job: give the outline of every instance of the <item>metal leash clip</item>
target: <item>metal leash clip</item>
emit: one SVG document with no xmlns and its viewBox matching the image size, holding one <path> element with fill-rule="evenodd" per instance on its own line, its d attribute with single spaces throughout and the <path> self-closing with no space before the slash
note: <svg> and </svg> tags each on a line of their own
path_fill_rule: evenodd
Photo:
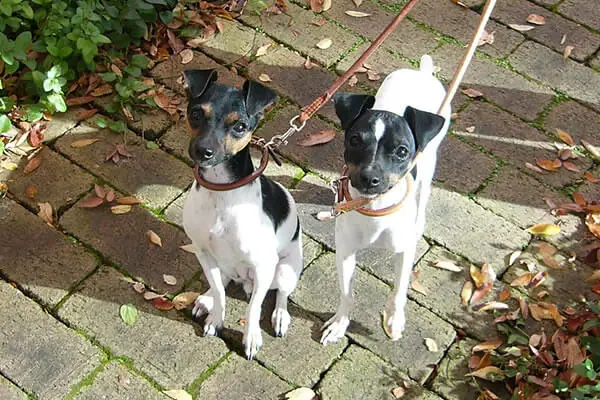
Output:
<svg viewBox="0 0 600 400">
<path fill-rule="evenodd" d="M 288 145 L 288 138 L 295 133 L 300 131 L 304 128 L 306 124 L 306 120 L 301 123 L 300 125 L 296 125 L 296 121 L 301 115 L 297 115 L 291 119 L 289 123 L 290 127 L 284 134 L 280 135 L 276 135 L 272 137 L 270 141 L 266 145 L 270 148 L 276 148 L 282 145 Z"/>
</svg>

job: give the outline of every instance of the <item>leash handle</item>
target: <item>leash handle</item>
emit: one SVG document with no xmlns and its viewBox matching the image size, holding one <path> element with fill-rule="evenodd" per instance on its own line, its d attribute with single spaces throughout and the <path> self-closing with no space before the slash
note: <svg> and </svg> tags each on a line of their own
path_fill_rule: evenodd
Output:
<svg viewBox="0 0 600 400">
<path fill-rule="evenodd" d="M 496 0 L 487 0 L 485 7 L 476 30 L 472 39 L 459 66 L 454 75 L 444 100 L 438 111 L 438 114 L 442 114 L 443 110 L 449 106 L 457 91 L 476 50 L 485 30 L 485 27 L 496 4 Z"/>
</svg>

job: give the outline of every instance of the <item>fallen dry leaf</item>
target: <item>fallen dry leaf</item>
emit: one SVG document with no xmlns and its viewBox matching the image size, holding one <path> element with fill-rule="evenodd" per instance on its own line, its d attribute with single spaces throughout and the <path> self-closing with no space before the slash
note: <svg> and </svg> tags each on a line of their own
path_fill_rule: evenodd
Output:
<svg viewBox="0 0 600 400">
<path fill-rule="evenodd" d="M 425 296 L 429 295 L 428 294 L 426 288 L 419 282 L 415 280 L 412 280 L 411 283 L 411 288 L 417 292 Z"/>
<path fill-rule="evenodd" d="M 271 82 L 272 80 L 269 75 L 263 73 L 259 75 L 258 79 L 262 82 Z"/>
<path fill-rule="evenodd" d="M 350 79 L 348 80 L 348 84 L 350 87 L 354 87 L 358 82 L 358 79 L 356 75 L 352 75 Z"/>
<path fill-rule="evenodd" d="M 557 128 L 556 131 L 557 131 L 557 135 L 562 141 L 570 146 L 574 146 L 574 141 L 571 135 L 567 132 L 561 129 Z"/>
<path fill-rule="evenodd" d="M 462 304 L 466 305 L 467 304 L 468 304 L 472 296 L 474 288 L 473 282 L 469 281 L 466 281 L 461 291 L 461 296 Z"/>
<path fill-rule="evenodd" d="M 474 291 L 474 292 L 470 300 L 469 304 L 474 304 L 478 302 L 484 298 L 488 295 L 492 288 L 492 285 L 488 284 L 485 284 L 484 286 Z"/>
<path fill-rule="evenodd" d="M 496 278 L 496 274 L 490 264 L 484 263 L 481 268 L 481 270 L 485 284 L 491 285 L 495 282 Z"/>
<path fill-rule="evenodd" d="M 255 54 L 256 57 L 260 57 L 266 55 L 269 48 L 270 47 L 272 46 L 272 43 L 268 43 L 258 48 Z"/>
<path fill-rule="evenodd" d="M 296 389 L 295 389 L 285 394 L 284 400 L 312 400 L 316 397 L 316 393 L 311 389 L 306 387 L 301 387 Z"/>
<path fill-rule="evenodd" d="M 517 259 L 521 256 L 522 252 L 523 251 L 518 250 L 511 253 L 508 259 L 508 266 L 512 266 Z"/>
<path fill-rule="evenodd" d="M 469 8 L 468 5 L 467 5 L 460 0 L 452 0 L 452 2 L 464 8 Z"/>
<path fill-rule="evenodd" d="M 526 231 L 530 233 L 535 235 L 548 236 L 552 236 L 558 234 L 561 230 L 559 226 L 552 224 L 536 224 L 526 229 Z"/>
<path fill-rule="evenodd" d="M 532 273 L 528 272 L 522 274 L 513 280 L 510 284 L 511 287 L 519 287 L 517 286 L 524 287 L 528 285 L 529 285 L 532 279 Z"/>
<path fill-rule="evenodd" d="M 163 297 L 157 297 L 153 299 L 152 298 L 151 302 L 154 307 L 155 308 L 162 311 L 168 311 L 174 308 L 174 303 L 169 300 Z"/>
<path fill-rule="evenodd" d="M 145 300 L 149 301 L 158 298 L 163 297 L 165 296 L 154 292 L 148 291 L 146 291 L 143 296 Z"/>
<path fill-rule="evenodd" d="M 528 162 L 526 164 L 525 162 L 525 167 L 533 171 L 540 173 L 544 173 L 542 169 L 537 166 L 532 164 Z"/>
<path fill-rule="evenodd" d="M 596 161 L 600 161 L 600 152 L 595 146 L 583 139 L 581 139 L 581 143 L 584 147 L 596 160 Z"/>
<path fill-rule="evenodd" d="M 461 272 L 463 268 L 461 268 L 452 262 L 450 261 L 442 261 L 438 260 L 433 263 L 435 267 L 446 270 L 454 272 Z"/>
<path fill-rule="evenodd" d="M 485 281 L 484 282 L 484 277 L 480 268 L 476 267 L 475 265 L 471 265 L 470 268 L 470 275 L 473 280 L 474 283 L 476 288 L 480 288 L 484 285 Z"/>
<path fill-rule="evenodd" d="M 177 280 L 173 275 L 163 274 L 163 281 L 168 285 L 173 286 L 177 284 Z"/>
<path fill-rule="evenodd" d="M 99 97 L 110 94 L 113 92 L 113 88 L 110 84 L 106 83 L 98 87 L 91 92 L 92 97 Z"/>
<path fill-rule="evenodd" d="M 478 43 L 478 46 L 482 46 L 486 44 L 493 44 L 495 40 L 495 30 L 490 33 L 485 30 L 484 31 Z"/>
<path fill-rule="evenodd" d="M 189 49 L 184 49 L 179 53 L 181 64 L 185 64 L 184 65 L 189 63 L 193 60 L 194 56 L 194 54 L 193 50 Z"/>
<path fill-rule="evenodd" d="M 529 288 L 534 288 L 540 285 L 542 281 L 546 278 L 548 272 L 544 271 L 540 271 L 532 277 L 529 283 Z"/>
<path fill-rule="evenodd" d="M 504 377 L 504 372 L 500 369 L 498 367 L 492 366 L 488 366 L 467 374 L 464 376 L 473 376 L 477 377 L 481 379 L 490 380 L 494 380 L 493 377 L 488 376 L 491 374 L 496 375 L 500 377 Z"/>
<path fill-rule="evenodd" d="M 519 296 L 518 299 L 519 304 L 519 308 L 523 317 L 523 319 L 527 319 L 529 314 L 529 310 L 528 305 L 526 301 L 523 297 Z"/>
<path fill-rule="evenodd" d="M 532 24 L 539 25 L 544 25 L 546 22 L 544 17 L 536 14 L 531 14 L 527 17 L 526 21 Z"/>
<path fill-rule="evenodd" d="M 360 7 L 360 6 L 363 2 L 363 0 L 353 0 L 353 4 L 354 3 L 356 7 Z"/>
<path fill-rule="evenodd" d="M 83 110 L 79 111 L 76 115 L 76 120 L 78 121 L 82 121 L 87 119 L 95 115 L 98 111 L 98 109 L 93 108 L 91 109 Z"/>
<path fill-rule="evenodd" d="M 563 52 L 563 56 L 565 59 L 570 57 L 572 52 L 574 48 L 574 46 L 568 45 L 570 46 L 566 46 Z"/>
<path fill-rule="evenodd" d="M 33 199 L 35 198 L 38 192 L 38 191 L 36 187 L 32 185 L 28 185 L 24 191 L 28 198 Z"/>
<path fill-rule="evenodd" d="M 498 296 L 498 300 L 502 302 L 504 302 L 510 298 L 511 297 L 511 293 L 509 289 L 508 288 L 504 288 L 499 294 Z"/>
<path fill-rule="evenodd" d="M 556 160 L 550 160 L 546 159 L 538 160 L 536 158 L 536 164 L 541 168 L 547 171 L 553 172 L 557 172 L 559 167 L 560 167 L 560 164 L 557 165 Z"/>
<path fill-rule="evenodd" d="M 362 18 L 366 17 L 371 16 L 371 14 L 363 12 L 357 11 L 348 10 L 344 12 L 347 15 L 358 18 Z"/>
<path fill-rule="evenodd" d="M 153 97 L 154 102 L 155 101 L 156 105 L 162 109 L 167 109 L 170 105 L 170 100 L 168 96 L 165 93 L 161 92 L 156 92 Z"/>
<path fill-rule="evenodd" d="M 115 197 L 115 193 L 113 189 L 109 189 L 106 193 L 106 197 L 105 198 L 107 202 L 111 202 L 113 201 Z"/>
<path fill-rule="evenodd" d="M 315 216 L 316 219 L 320 221 L 328 221 L 333 219 L 334 218 L 331 212 L 332 211 L 319 211 Z"/>
<path fill-rule="evenodd" d="M 577 204 L 582 207 L 585 207 L 587 203 L 584 197 L 581 193 L 577 192 L 574 192 L 572 195 L 573 199 L 575 202 Z"/>
<path fill-rule="evenodd" d="M 466 128 L 465 127 L 465 131 L 469 133 L 473 133 L 475 130 L 475 126 L 470 126 Z"/>
<path fill-rule="evenodd" d="M 483 96 L 483 93 L 475 89 L 471 88 L 467 89 L 465 89 L 461 91 L 462 93 L 471 98 L 478 98 Z"/>
<path fill-rule="evenodd" d="M 91 196 L 90 196 L 84 200 L 80 201 L 77 205 L 78 207 L 83 208 L 94 208 L 100 206 L 104 201 L 103 199 L 93 195 Z"/>
<path fill-rule="evenodd" d="M 113 206 L 110 208 L 112 213 L 116 215 L 124 214 L 128 213 L 132 210 L 132 206 L 131 205 L 119 204 L 121 205 L 117 205 Z"/>
<path fill-rule="evenodd" d="M 406 390 L 402 387 L 397 387 L 393 389 L 392 390 L 391 392 L 395 399 L 399 399 L 403 397 L 406 393 Z"/>
<path fill-rule="evenodd" d="M 194 244 L 186 244 L 188 245 L 183 245 L 179 246 L 179 248 L 189 253 L 195 254 L 194 253 L 196 252 L 196 248 Z"/>
<path fill-rule="evenodd" d="M 438 352 L 439 350 L 437 344 L 434 339 L 430 338 L 425 338 L 424 341 L 428 351 L 433 352 Z"/>
<path fill-rule="evenodd" d="M 585 221 L 588 228 L 591 233 L 598 238 L 600 238 L 600 213 L 591 213 L 586 216 L 586 217 Z"/>
<path fill-rule="evenodd" d="M 73 148 L 80 148 L 88 146 L 100 140 L 99 138 L 89 138 L 87 139 L 81 139 L 73 141 L 70 145 Z"/>
<path fill-rule="evenodd" d="M 479 311 L 498 310 L 505 310 L 509 308 L 509 307 L 506 303 L 495 301 L 491 301 L 483 303 L 482 303 L 475 306 L 473 308 L 474 311 Z"/>
<path fill-rule="evenodd" d="M 110 67 L 111 71 L 116 75 L 122 78 L 123 76 L 122 72 L 119 67 L 114 64 L 111 64 Z"/>
<path fill-rule="evenodd" d="M 143 283 L 139 282 L 135 282 L 132 286 L 134 290 L 135 291 L 140 294 L 144 293 L 145 291 L 145 286 Z"/>
<path fill-rule="evenodd" d="M 315 20 L 312 23 L 315 25 L 320 27 L 325 25 L 327 22 L 327 20 L 323 17 L 322 17 Z"/>
<path fill-rule="evenodd" d="M 371 70 L 366 71 L 366 72 L 368 80 L 373 81 L 379 81 L 381 78 L 380 74 L 377 71 Z"/>
<path fill-rule="evenodd" d="M 563 161 L 567 160 L 571 158 L 575 158 L 575 156 L 572 149 L 570 148 L 566 148 L 559 150 L 558 153 L 557 153 L 560 160 Z"/>
<path fill-rule="evenodd" d="M 580 172 L 580 169 L 574 163 L 567 161 L 563 161 L 562 164 L 564 168 L 572 172 Z"/>
<path fill-rule="evenodd" d="M 150 242 L 160 247 L 162 247 L 162 243 L 161 239 L 154 231 L 150 230 L 149 229 L 146 233 L 147 236 Z"/>
<path fill-rule="evenodd" d="M 161 392 L 172 399 L 177 400 L 193 400 L 192 396 L 189 393 L 182 389 L 178 389 L 174 390 L 168 390 Z"/>
<path fill-rule="evenodd" d="M 323 3 L 322 9 L 323 11 L 327 11 L 331 8 L 332 4 L 332 0 L 322 0 L 322 5 Z"/>
<path fill-rule="evenodd" d="M 38 203 L 39 211 L 37 215 L 43 220 L 49 224 L 52 225 L 54 220 L 53 213 L 53 209 L 52 207 L 49 203 L 46 202 L 42 203 Z"/>
<path fill-rule="evenodd" d="M 67 99 L 66 103 L 68 107 L 69 106 L 73 106 L 85 104 L 89 103 L 95 100 L 96 99 L 92 96 L 86 96 L 82 97 L 79 97 Z"/>
<path fill-rule="evenodd" d="M 594 177 L 592 173 L 588 172 L 587 171 L 584 175 L 584 178 L 587 182 L 592 183 L 598 183 L 600 182 L 600 178 Z"/>
<path fill-rule="evenodd" d="M 194 292 L 183 292 L 174 297 L 172 301 L 176 310 L 180 310 L 185 308 L 194 303 L 196 299 L 200 296 L 200 293 Z"/>
<path fill-rule="evenodd" d="M 40 155 L 38 154 L 29 160 L 27 164 L 25 166 L 23 170 L 24 175 L 25 174 L 29 174 L 36 170 L 40 165 L 42 160 Z"/>
<path fill-rule="evenodd" d="M 333 42 L 332 39 L 328 38 L 325 38 L 316 43 L 316 47 L 323 50 L 327 49 L 331 46 Z"/>
<path fill-rule="evenodd" d="M 301 146 L 308 147 L 327 143 L 331 141 L 335 138 L 336 134 L 336 130 L 322 130 L 314 134 L 306 136 L 301 139 L 299 139 L 297 143 Z"/>
<path fill-rule="evenodd" d="M 130 196 L 124 196 L 126 197 L 122 197 L 115 200 L 118 204 L 127 205 L 131 205 L 140 204 L 142 201 L 134 197 Z"/>
<path fill-rule="evenodd" d="M 501 346 L 503 343 L 503 341 L 499 339 L 496 340 L 486 341 L 479 344 L 473 347 L 472 352 L 473 353 L 484 351 L 494 350 Z"/>
<path fill-rule="evenodd" d="M 534 29 L 534 26 L 517 24 L 508 24 L 509 27 L 520 32 L 525 32 Z"/>
<path fill-rule="evenodd" d="M 542 256 L 553 256 L 558 250 L 552 245 L 546 242 L 540 241 L 537 245 L 539 252 Z"/>
</svg>

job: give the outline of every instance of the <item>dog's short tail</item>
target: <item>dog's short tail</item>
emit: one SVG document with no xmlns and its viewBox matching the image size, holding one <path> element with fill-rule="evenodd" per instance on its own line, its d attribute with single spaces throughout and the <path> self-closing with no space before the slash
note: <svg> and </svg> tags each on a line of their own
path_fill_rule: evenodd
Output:
<svg viewBox="0 0 600 400">
<path fill-rule="evenodd" d="M 426 54 L 424 55 L 423 55 L 420 61 L 420 71 L 428 74 L 431 75 L 433 74 L 434 70 L 433 60 L 431 56 L 430 56 Z"/>
</svg>

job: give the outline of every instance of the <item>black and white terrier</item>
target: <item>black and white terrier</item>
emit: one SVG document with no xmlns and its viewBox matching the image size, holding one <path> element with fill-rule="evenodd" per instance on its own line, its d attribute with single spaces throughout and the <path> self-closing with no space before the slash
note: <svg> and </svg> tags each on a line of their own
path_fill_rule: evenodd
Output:
<svg viewBox="0 0 600 400">
<path fill-rule="evenodd" d="M 335 108 L 345 133 L 344 157 L 349 180 L 348 191 L 352 198 L 372 198 L 371 202 L 364 208 L 365 212 L 351 211 L 338 217 L 335 225 L 336 260 L 341 292 L 340 304 L 335 315 L 325 323 L 321 340 L 323 344 L 334 343 L 344 336 L 350 321 L 349 315 L 353 304 L 352 281 L 356 263 L 355 255 L 358 250 L 369 247 L 381 247 L 394 251 L 396 270 L 395 287 L 385 306 L 383 326 L 386 333 L 393 341 L 401 338 L 405 325 L 404 309 L 407 301 L 407 293 L 416 251 L 417 243 L 424 231 L 426 205 L 431 192 L 431 184 L 437 160 L 437 150 L 448 129 L 451 113 L 449 107 L 437 115 L 446 95 L 444 87 L 433 75 L 433 60 L 426 54 L 421 60 L 420 70 L 401 69 L 393 72 L 385 79 L 375 96 L 355 94 L 339 94 L 334 97 Z M 384 215 L 370 216 L 373 210 L 394 210 Z"/>
<path fill-rule="evenodd" d="M 246 357 L 252 360 L 263 343 L 259 323 L 262 303 L 269 289 L 277 289 L 276 305 L 271 319 L 276 336 L 284 336 L 290 324 L 290 316 L 287 310 L 288 297 L 296 286 L 303 266 L 301 234 L 295 203 L 291 195 L 283 186 L 263 176 L 243 186 L 227 191 L 213 191 L 195 182 L 185 202 L 183 214 L 184 229 L 194 244 L 195 252 L 210 286 L 208 291 L 196 299 L 193 314 L 196 318 L 207 313 L 204 325 L 204 335 L 217 335 L 223 325 L 226 299 L 225 289 L 231 280 L 241 283 L 250 298 L 243 340 Z M 242 89 L 215 83 L 218 74 L 213 70 L 188 70 L 183 73 L 189 93 L 187 120 L 192 137 L 189 146 L 189 155 L 198 167 L 198 171 L 203 180 L 219 184 L 233 183 L 251 175 L 255 170 L 251 159 L 250 148 L 251 137 L 263 115 L 265 109 L 275 101 L 276 94 L 256 81 L 246 81 Z"/>
</svg>

